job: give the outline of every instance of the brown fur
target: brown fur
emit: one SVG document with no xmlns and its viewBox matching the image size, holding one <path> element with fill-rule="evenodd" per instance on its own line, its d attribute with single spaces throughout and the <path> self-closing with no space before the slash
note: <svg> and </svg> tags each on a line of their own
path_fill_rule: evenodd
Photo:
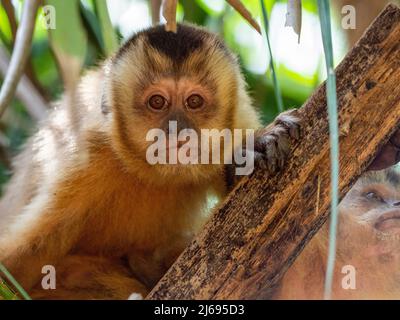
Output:
<svg viewBox="0 0 400 320">
<path fill-rule="evenodd" d="M 211 96 L 207 110 L 188 116 L 196 128 L 256 128 L 261 125 L 245 89 L 245 84 L 235 58 L 215 35 L 190 26 L 178 26 L 178 39 L 190 40 L 190 35 L 199 35 L 194 46 L 183 47 L 183 53 L 175 43 L 171 44 L 180 58 L 174 62 L 166 47 L 161 50 L 154 44 L 149 44 L 148 35 L 157 32 L 164 35 L 159 28 L 138 34 L 101 67 L 88 73 L 81 81 L 74 96 L 66 94 L 16 159 L 14 174 L 0 203 L 0 259 L 24 287 L 36 297 L 65 299 L 78 298 L 127 298 L 130 293 L 137 292 L 145 294 L 169 266 L 203 223 L 207 215 L 207 196 L 211 191 L 222 197 L 226 192 L 223 165 L 175 166 L 149 165 L 144 157 L 149 142 L 144 141 L 147 130 L 160 127 L 160 116 L 143 109 L 144 90 L 166 79 L 177 86 L 198 85 Z M 57 288 L 54 292 L 40 290 L 41 268 L 49 264 L 57 268 Z M 175 41 L 173 34 L 168 41 Z"/>
</svg>

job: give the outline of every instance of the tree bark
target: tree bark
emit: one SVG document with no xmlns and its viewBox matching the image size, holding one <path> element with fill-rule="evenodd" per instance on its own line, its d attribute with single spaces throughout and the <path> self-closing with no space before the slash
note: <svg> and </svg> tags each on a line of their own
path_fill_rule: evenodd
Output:
<svg viewBox="0 0 400 320">
<path fill-rule="evenodd" d="M 329 216 L 330 188 L 329 132 L 328 127 L 325 85 L 322 85 L 299 110 L 304 120 L 302 138 L 296 145 L 285 169 L 273 176 L 259 169 L 242 181 L 214 213 L 205 227 L 151 292 L 147 299 L 254 299 L 268 297 L 292 263 Z M 374 22 L 367 32 L 337 68 L 340 136 L 340 196 L 343 197 L 375 157 L 378 151 L 399 127 L 400 119 L 400 8 L 390 4 Z"/>
</svg>

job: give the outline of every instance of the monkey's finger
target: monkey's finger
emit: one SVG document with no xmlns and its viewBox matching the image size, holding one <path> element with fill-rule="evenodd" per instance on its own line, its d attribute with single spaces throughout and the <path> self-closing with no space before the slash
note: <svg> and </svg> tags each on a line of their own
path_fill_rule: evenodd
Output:
<svg viewBox="0 0 400 320">
<path fill-rule="evenodd" d="M 290 139 L 288 131 L 284 126 L 280 125 L 279 125 L 275 127 L 274 127 L 270 135 L 274 138 L 275 142 L 276 148 L 275 156 L 278 167 L 281 169 L 283 168 L 290 152 Z"/>
<path fill-rule="evenodd" d="M 277 169 L 282 169 L 286 161 L 290 151 L 290 142 L 289 135 L 286 128 L 280 125 L 275 127 L 267 133 L 259 134 L 256 139 L 255 146 L 255 151 L 259 153 L 264 155 L 264 160 L 266 163 L 270 172 L 273 173 L 277 171 Z"/>
<path fill-rule="evenodd" d="M 271 148 L 268 148 L 265 155 L 264 155 L 267 166 L 270 173 L 274 173 L 277 172 L 279 165 L 279 161 L 277 155 L 277 151 L 278 153 L 276 146 L 275 148 L 269 147 Z"/>
<path fill-rule="evenodd" d="M 277 154 L 278 158 L 280 161 L 280 167 L 282 168 L 290 152 L 290 140 L 289 135 L 286 129 L 281 127 L 277 127 L 274 131 L 274 133 L 272 133 L 276 136 Z"/>
<path fill-rule="evenodd" d="M 255 165 L 263 170 L 269 170 L 267 162 L 265 157 L 264 154 L 258 152 L 254 152 L 254 161 Z"/>
<path fill-rule="evenodd" d="M 259 166 L 263 168 L 267 167 L 270 173 L 275 173 L 280 166 L 281 153 L 279 149 L 277 136 L 272 133 L 268 133 L 270 134 L 265 134 L 259 137 L 256 144 L 258 148 L 254 151 L 261 155 L 259 162 Z M 266 164 L 262 164 L 263 161 Z"/>
<path fill-rule="evenodd" d="M 297 110 L 293 109 L 280 114 L 278 116 L 275 121 L 276 125 L 281 125 L 285 127 L 287 129 L 290 136 L 291 137 L 297 140 L 300 138 L 301 130 L 301 119 Z"/>
</svg>

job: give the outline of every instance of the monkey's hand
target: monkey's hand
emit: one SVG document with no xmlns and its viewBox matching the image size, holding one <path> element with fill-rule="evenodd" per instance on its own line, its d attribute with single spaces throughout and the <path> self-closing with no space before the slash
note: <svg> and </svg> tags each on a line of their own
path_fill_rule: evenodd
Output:
<svg viewBox="0 0 400 320">
<path fill-rule="evenodd" d="M 274 122 L 266 128 L 257 131 L 255 135 L 254 154 L 255 166 L 258 166 L 264 169 L 268 169 L 270 173 L 274 173 L 283 168 L 291 150 L 291 138 L 297 140 L 300 138 L 300 127 L 301 121 L 297 110 L 289 110 L 278 115 Z"/>
<path fill-rule="evenodd" d="M 254 166 L 262 169 L 267 170 L 271 173 L 276 173 L 278 170 L 283 168 L 291 150 L 291 139 L 298 140 L 300 137 L 301 120 L 297 110 L 289 110 L 278 115 L 274 122 L 267 127 L 259 130 L 255 134 L 254 149 L 252 150 L 247 146 L 244 147 L 244 152 L 249 152 L 254 154 Z M 240 180 L 241 176 L 235 174 L 235 165 L 226 165 L 226 185 L 229 192 L 236 184 Z"/>
</svg>

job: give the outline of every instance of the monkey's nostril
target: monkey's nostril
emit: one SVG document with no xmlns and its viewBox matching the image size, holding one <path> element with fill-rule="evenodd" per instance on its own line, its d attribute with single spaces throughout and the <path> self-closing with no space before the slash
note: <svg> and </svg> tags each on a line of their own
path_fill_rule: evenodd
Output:
<svg viewBox="0 0 400 320">
<path fill-rule="evenodd" d="M 393 206 L 400 207 L 400 201 L 395 203 L 394 202 Z"/>
</svg>

